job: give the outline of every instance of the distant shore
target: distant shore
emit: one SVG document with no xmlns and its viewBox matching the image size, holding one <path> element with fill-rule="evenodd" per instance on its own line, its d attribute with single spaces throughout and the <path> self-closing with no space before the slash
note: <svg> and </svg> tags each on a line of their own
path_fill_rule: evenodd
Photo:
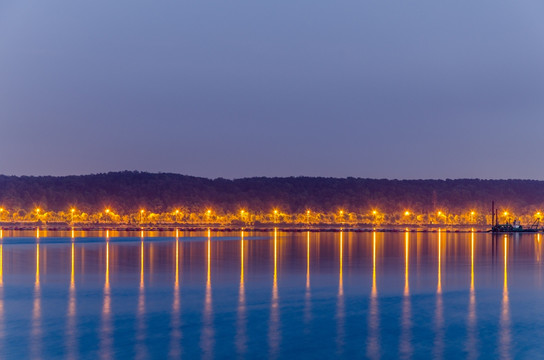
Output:
<svg viewBox="0 0 544 360">
<path fill-rule="evenodd" d="M 215 224 L 179 224 L 173 223 L 161 224 L 82 224 L 25 222 L 23 223 L 0 223 L 0 229 L 7 231 L 34 231 L 38 229 L 48 231 L 107 231 L 105 230 L 125 232 L 146 231 L 168 232 L 177 231 L 186 231 L 193 232 L 206 231 L 210 230 L 216 232 L 238 232 L 242 231 L 255 232 L 270 232 L 275 230 L 282 232 L 372 232 L 404 232 L 408 230 L 414 232 L 438 232 L 439 230 L 447 232 L 486 232 L 490 229 L 490 225 L 462 225 L 412 224 L 392 225 L 352 224 L 348 225 L 336 224 L 295 225 L 291 224 L 249 224 L 246 226 L 238 226 Z"/>
</svg>

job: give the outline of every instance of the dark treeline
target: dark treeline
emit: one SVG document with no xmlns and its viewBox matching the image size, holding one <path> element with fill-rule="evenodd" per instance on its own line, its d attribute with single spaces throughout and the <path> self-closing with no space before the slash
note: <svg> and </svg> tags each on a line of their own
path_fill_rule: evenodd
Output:
<svg viewBox="0 0 544 360">
<path fill-rule="evenodd" d="M 32 177 L 0 176 L 0 205 L 13 209 L 31 209 L 37 206 L 53 211 L 62 211 L 74 206 L 87 212 L 99 211 L 109 206 L 120 212 L 132 212 L 144 207 L 151 211 L 169 211 L 180 206 L 196 210 L 212 207 L 217 211 L 234 212 L 242 208 L 257 212 L 268 212 L 275 208 L 292 213 L 303 212 L 307 209 L 326 212 L 344 209 L 354 212 L 366 212 L 373 208 L 391 212 L 409 209 L 419 212 L 430 212 L 439 209 L 460 213 L 472 209 L 486 213 L 495 199 L 500 207 L 522 212 L 526 212 L 541 209 L 544 204 L 544 182 L 528 180 L 485 180 L 469 179 L 447 180 L 393 180 L 379 179 L 298 177 L 278 178 L 210 179 L 166 173 L 125 172 L 103 174 L 56 177 L 48 176 Z"/>
</svg>

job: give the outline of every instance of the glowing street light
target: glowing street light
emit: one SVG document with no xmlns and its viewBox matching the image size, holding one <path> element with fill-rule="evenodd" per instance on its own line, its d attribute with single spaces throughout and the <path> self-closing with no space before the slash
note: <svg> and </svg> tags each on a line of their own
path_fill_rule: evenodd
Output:
<svg viewBox="0 0 544 360">
<path fill-rule="evenodd" d="M 178 221 L 178 216 L 180 212 L 179 208 L 178 210 L 177 208 L 174 213 L 175 213 L 175 219 L 176 223 L 180 221 Z"/>
<path fill-rule="evenodd" d="M 71 211 L 71 223 L 73 224 L 74 222 L 74 218 L 75 208 L 72 208 Z"/>
<path fill-rule="evenodd" d="M 310 210 L 307 210 L 307 223 L 309 227 L 310 219 Z"/>
<path fill-rule="evenodd" d="M 278 210 L 274 210 L 274 223 L 276 223 L 277 222 L 277 218 Z"/>
<path fill-rule="evenodd" d="M 211 211 L 209 208 L 206 213 L 207 217 L 207 221 L 209 224 L 210 220 Z"/>
<path fill-rule="evenodd" d="M 140 211 L 140 224 L 144 223 L 143 222 L 143 215 L 145 211 L 146 210 L 142 209 Z"/>
<path fill-rule="evenodd" d="M 39 220 L 39 218 L 40 208 L 37 208 L 35 209 L 36 213 L 37 220 Z"/>
<path fill-rule="evenodd" d="M 244 218 L 245 210 L 241 210 L 240 213 L 241 221 L 244 221 Z"/>
<path fill-rule="evenodd" d="M 404 216 L 408 217 L 409 216 L 412 214 L 408 211 L 405 211 L 404 214 Z"/>
<path fill-rule="evenodd" d="M 471 214 L 471 222 L 474 222 L 474 219 L 475 211 L 471 211 L 470 216 Z"/>
</svg>

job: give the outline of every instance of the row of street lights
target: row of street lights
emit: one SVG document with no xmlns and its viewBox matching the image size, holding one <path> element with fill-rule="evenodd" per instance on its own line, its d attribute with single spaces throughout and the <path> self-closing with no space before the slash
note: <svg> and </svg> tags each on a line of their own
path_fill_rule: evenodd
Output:
<svg viewBox="0 0 544 360">
<path fill-rule="evenodd" d="M 247 211 L 242 209 L 240 212 L 240 219 L 243 221 L 247 221 L 249 214 Z M 143 224 L 144 220 L 145 209 L 141 209 L 139 213 L 139 222 Z M 438 211 L 437 214 L 438 218 L 444 218 L 447 222 L 448 216 L 443 211 Z M 205 212 L 207 222 L 209 223 L 211 219 L 212 211 L 213 210 L 209 209 Z M 273 213 L 274 223 L 278 222 L 279 211 L 274 208 Z M 306 222 L 309 226 L 310 220 L 311 210 L 306 210 Z M 74 218 L 76 210 L 75 208 L 70 208 L 71 218 L 71 222 L 74 223 Z M 405 210 L 403 214 L 407 218 L 411 217 L 413 214 L 410 210 Z M 41 209 L 36 207 L 35 211 L 37 220 L 39 221 Z M 344 223 L 344 210 L 340 210 L 339 214 L 342 224 Z M 470 221 L 474 223 L 474 219 L 476 212 L 474 211 L 470 211 Z M 174 211 L 176 223 L 177 221 L 181 210 L 177 209 Z M 505 210 L 502 214 L 507 222 L 508 220 L 509 212 Z M 535 215 L 538 220 L 542 220 L 542 214 L 539 210 Z M 379 214 L 378 210 L 372 210 L 372 214 L 376 219 Z M 109 218 L 111 210 L 107 207 L 104 212 Z M 6 211 L 4 208 L 0 208 L 0 214 Z"/>
</svg>

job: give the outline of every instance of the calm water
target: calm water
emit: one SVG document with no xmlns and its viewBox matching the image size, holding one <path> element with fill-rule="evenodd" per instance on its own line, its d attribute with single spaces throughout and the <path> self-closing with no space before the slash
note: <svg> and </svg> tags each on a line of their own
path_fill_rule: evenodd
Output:
<svg viewBox="0 0 544 360">
<path fill-rule="evenodd" d="M 407 358 L 538 358 L 544 353 L 544 292 L 541 235 L 493 236 L 479 233 L 238 233 L 171 233 L 169 237 L 103 234 L 71 238 L 71 234 L 20 234 L 16 238 L 4 232 L 0 247 L 0 353 L 2 358 L 219 358 L 330 357 Z"/>
</svg>

